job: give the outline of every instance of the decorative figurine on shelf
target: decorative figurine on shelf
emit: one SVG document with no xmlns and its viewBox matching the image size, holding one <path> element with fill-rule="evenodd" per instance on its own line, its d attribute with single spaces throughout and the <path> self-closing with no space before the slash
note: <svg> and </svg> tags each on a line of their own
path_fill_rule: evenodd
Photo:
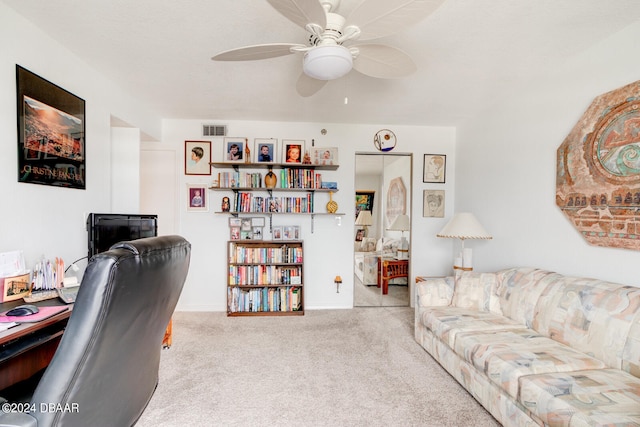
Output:
<svg viewBox="0 0 640 427">
<path fill-rule="evenodd" d="M 221 206 L 222 212 L 229 212 L 230 210 L 230 201 L 229 197 L 225 196 L 222 200 L 222 204 Z"/>
<path fill-rule="evenodd" d="M 245 138 L 245 163 L 250 163 L 251 161 L 250 153 L 251 153 L 248 142 L 248 140 L 249 139 Z"/>
<path fill-rule="evenodd" d="M 265 176 L 264 180 L 266 188 L 275 188 L 275 187 L 277 183 L 277 177 L 275 173 L 274 174 L 271 168 Z"/>
<path fill-rule="evenodd" d="M 311 158 L 308 152 L 309 151 L 305 151 L 305 155 L 304 153 L 302 164 L 311 164 Z"/>
<path fill-rule="evenodd" d="M 333 192 L 329 192 L 330 200 L 327 204 L 326 207 L 328 213 L 336 213 L 338 209 L 338 203 L 332 200 L 332 196 Z"/>
</svg>

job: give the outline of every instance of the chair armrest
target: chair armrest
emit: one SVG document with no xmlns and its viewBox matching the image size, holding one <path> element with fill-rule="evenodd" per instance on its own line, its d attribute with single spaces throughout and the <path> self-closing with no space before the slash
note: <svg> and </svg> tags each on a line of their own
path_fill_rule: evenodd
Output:
<svg viewBox="0 0 640 427">
<path fill-rule="evenodd" d="M 37 427 L 37 419 L 30 415 L 31 414 L 17 412 L 0 412 L 0 427 Z"/>
<path fill-rule="evenodd" d="M 446 306 L 451 305 L 454 293 L 455 282 L 454 277 L 449 276 L 447 277 L 427 278 L 416 282 L 416 297 L 415 301 L 416 307 L 441 306 Z"/>
</svg>

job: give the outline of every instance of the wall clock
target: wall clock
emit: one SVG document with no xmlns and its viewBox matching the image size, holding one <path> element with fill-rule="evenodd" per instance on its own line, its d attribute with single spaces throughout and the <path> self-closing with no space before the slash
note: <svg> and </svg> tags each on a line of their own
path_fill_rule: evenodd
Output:
<svg viewBox="0 0 640 427">
<path fill-rule="evenodd" d="M 382 152 L 387 152 L 392 150 L 396 146 L 397 140 L 396 136 L 391 130 L 387 129 L 382 129 L 375 134 L 374 139 L 374 145 L 376 149 Z"/>
</svg>

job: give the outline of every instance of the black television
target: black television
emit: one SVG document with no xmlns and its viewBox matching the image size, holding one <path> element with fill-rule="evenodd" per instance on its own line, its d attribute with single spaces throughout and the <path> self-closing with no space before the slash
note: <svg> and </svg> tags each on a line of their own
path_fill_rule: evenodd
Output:
<svg viewBox="0 0 640 427">
<path fill-rule="evenodd" d="M 88 256 L 89 260 L 95 254 L 106 251 L 114 244 L 123 241 L 135 240 L 141 238 L 157 236 L 157 215 L 125 214 L 110 214 L 90 213 L 87 218 L 88 244 Z"/>
</svg>

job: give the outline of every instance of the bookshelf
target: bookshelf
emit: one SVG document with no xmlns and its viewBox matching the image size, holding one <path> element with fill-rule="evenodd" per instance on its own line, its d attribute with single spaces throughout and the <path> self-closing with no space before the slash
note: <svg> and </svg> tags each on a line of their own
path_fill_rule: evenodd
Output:
<svg viewBox="0 0 640 427">
<path fill-rule="evenodd" d="M 304 311 L 303 294 L 304 280 L 303 257 L 303 241 L 277 241 L 235 240 L 227 242 L 227 256 L 228 260 L 227 277 L 227 316 L 270 316 L 303 315 Z"/>
<path fill-rule="evenodd" d="M 217 175 L 217 185 L 209 188 L 214 191 L 232 191 L 234 194 L 230 201 L 230 211 L 217 211 L 217 213 L 238 215 L 242 213 L 255 214 L 304 214 L 309 215 L 324 214 L 324 204 L 316 206 L 315 193 L 331 193 L 338 192 L 337 188 L 322 188 L 323 170 L 337 170 L 338 165 L 320 165 L 280 163 L 246 163 L 212 162 L 214 168 L 233 169 L 233 171 L 220 171 Z M 266 169 L 272 170 L 278 180 L 274 187 L 268 188 L 264 183 L 266 174 L 247 169 Z M 253 194 L 257 192 L 269 193 L 267 195 Z M 331 213 L 331 215 L 345 215 L 342 213 Z M 302 195 L 292 193 L 307 193 Z"/>
</svg>

